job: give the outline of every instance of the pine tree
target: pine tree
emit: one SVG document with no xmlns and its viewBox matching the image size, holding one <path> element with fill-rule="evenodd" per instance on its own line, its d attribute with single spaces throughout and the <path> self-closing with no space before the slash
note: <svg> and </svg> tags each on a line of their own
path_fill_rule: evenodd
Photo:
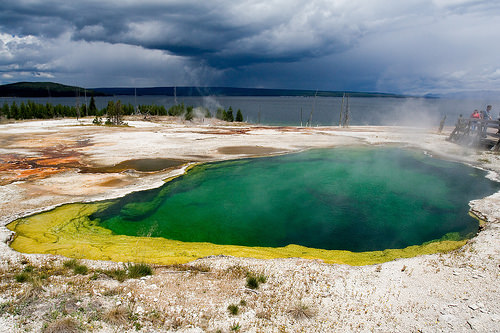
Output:
<svg viewBox="0 0 500 333">
<path fill-rule="evenodd" d="M 91 96 L 91 97 L 88 110 L 89 111 L 89 115 L 96 115 L 97 113 L 97 108 L 95 102 L 94 96 Z"/>
<path fill-rule="evenodd" d="M 10 118 L 10 108 L 7 102 L 4 102 L 3 106 L 0 112 L 0 116 L 7 117 L 5 118 Z"/>
<path fill-rule="evenodd" d="M 243 122 L 243 116 L 240 109 L 238 109 L 235 120 L 237 122 Z"/>
<path fill-rule="evenodd" d="M 234 120 L 233 111 L 231 106 L 230 106 L 226 114 L 226 118 L 225 120 L 229 122 L 233 122 Z"/>
<path fill-rule="evenodd" d="M 10 118 L 19 119 L 19 111 L 18 107 L 14 101 L 10 109 Z"/>
<path fill-rule="evenodd" d="M 218 108 L 216 112 L 216 118 L 222 120 L 224 120 L 224 116 L 225 110 L 221 108 Z"/>
</svg>

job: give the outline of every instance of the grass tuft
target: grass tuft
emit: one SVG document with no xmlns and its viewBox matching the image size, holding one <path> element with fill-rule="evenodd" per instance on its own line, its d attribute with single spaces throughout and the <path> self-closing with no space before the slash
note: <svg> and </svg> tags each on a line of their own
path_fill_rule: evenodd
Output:
<svg viewBox="0 0 500 333">
<path fill-rule="evenodd" d="M 139 263 L 141 264 L 131 264 L 127 265 L 128 275 L 129 278 L 138 278 L 151 275 L 153 274 L 153 271 L 150 265 L 143 263 Z"/>
<path fill-rule="evenodd" d="M 64 267 L 68 269 L 73 269 L 77 264 L 78 266 L 78 261 L 75 259 L 70 259 L 72 260 L 65 261 L 63 264 Z"/>
<path fill-rule="evenodd" d="M 107 322 L 114 325 L 118 326 L 127 324 L 128 322 L 129 317 L 130 313 L 125 307 L 121 306 L 116 306 L 118 307 L 114 307 L 105 313 L 103 319 Z"/>
<path fill-rule="evenodd" d="M 257 277 L 258 282 L 261 283 L 266 283 L 267 281 L 267 277 L 265 275 L 261 274 L 260 273 Z"/>
<path fill-rule="evenodd" d="M 296 304 L 287 312 L 290 314 L 296 319 L 309 319 L 315 316 L 315 311 L 308 306 L 301 302 L 300 302 Z"/>
<path fill-rule="evenodd" d="M 127 277 L 127 273 L 125 270 L 121 269 L 109 269 L 111 270 L 107 270 L 103 271 L 104 274 L 120 282 L 123 282 Z"/>
<path fill-rule="evenodd" d="M 257 278 L 254 276 L 247 276 L 246 281 L 246 287 L 252 289 L 257 289 L 259 287 L 259 283 Z"/>
<path fill-rule="evenodd" d="M 241 326 L 239 322 L 237 322 L 233 323 L 230 327 L 230 331 L 239 332 L 241 330 Z"/>
<path fill-rule="evenodd" d="M 45 330 L 44 329 L 44 333 L 62 333 L 60 332 L 69 333 L 74 333 L 79 332 L 81 331 L 79 327 L 78 323 L 75 319 L 71 318 L 62 318 L 60 319 L 55 321 L 49 324 Z"/>
<path fill-rule="evenodd" d="M 32 273 L 34 271 L 34 267 L 32 265 L 28 265 L 24 267 L 23 272 L 30 273 Z"/>
<path fill-rule="evenodd" d="M 23 283 L 29 281 L 31 278 L 30 274 L 26 272 L 21 272 L 23 273 L 16 274 L 14 277 L 16 281 L 16 282 Z"/>
<path fill-rule="evenodd" d="M 73 269 L 74 273 L 77 274 L 86 275 L 88 272 L 88 267 L 84 265 L 79 265 L 78 263 Z"/>
<path fill-rule="evenodd" d="M 247 273 L 246 283 L 246 287 L 252 289 L 258 289 L 259 285 L 259 284 L 264 283 L 267 281 L 267 277 L 266 276 L 262 274 L 258 274 L 250 272 Z"/>
<path fill-rule="evenodd" d="M 237 315 L 239 313 L 239 309 L 238 305 L 234 304 L 230 304 L 227 308 L 231 315 Z"/>
<path fill-rule="evenodd" d="M 77 259 L 70 259 L 72 260 L 65 261 L 63 264 L 64 267 L 68 269 L 72 269 L 74 273 L 75 274 L 79 274 L 83 275 L 87 274 L 89 270 L 87 266 L 79 263 Z"/>
</svg>

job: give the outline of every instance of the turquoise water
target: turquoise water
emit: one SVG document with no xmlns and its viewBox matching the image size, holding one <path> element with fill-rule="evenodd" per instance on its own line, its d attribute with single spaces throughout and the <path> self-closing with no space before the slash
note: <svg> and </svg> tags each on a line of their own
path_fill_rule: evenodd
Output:
<svg viewBox="0 0 500 333">
<path fill-rule="evenodd" d="M 460 238 L 469 237 L 477 232 L 479 223 L 468 215 L 468 201 L 497 192 L 499 184 L 484 178 L 485 172 L 457 163 L 431 158 L 421 152 L 394 148 L 337 148 L 309 151 L 289 155 L 204 164 L 191 169 L 187 174 L 172 181 L 157 189 L 134 193 L 117 200 L 106 209 L 90 217 L 117 234 L 160 237 L 181 241 L 256 246 L 276 247 L 296 244 L 314 248 L 362 251 L 400 248 L 446 237 Z"/>
</svg>

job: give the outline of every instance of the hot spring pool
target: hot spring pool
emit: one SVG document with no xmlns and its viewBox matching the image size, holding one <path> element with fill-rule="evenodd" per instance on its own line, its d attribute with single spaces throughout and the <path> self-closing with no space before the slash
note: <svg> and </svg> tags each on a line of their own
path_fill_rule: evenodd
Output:
<svg viewBox="0 0 500 333">
<path fill-rule="evenodd" d="M 183 175 L 156 189 L 133 193 L 120 199 L 91 204 L 78 204 L 63 206 L 51 211 L 16 221 L 9 226 L 18 236 L 11 246 L 25 252 L 45 250 L 50 253 L 64 253 L 73 247 L 79 248 L 83 257 L 95 257 L 98 251 L 102 259 L 115 259 L 112 253 L 132 253 L 136 241 L 135 256 L 147 261 L 151 257 L 170 259 L 190 258 L 213 254 L 228 254 L 259 257 L 294 256 L 328 258 L 336 253 L 375 251 L 390 249 L 410 249 L 438 247 L 436 251 L 443 250 L 438 244 L 430 245 L 433 240 L 455 249 L 478 231 L 478 221 L 468 214 L 468 202 L 496 192 L 500 185 L 485 178 L 485 172 L 461 164 L 429 157 L 419 151 L 382 147 L 341 148 L 313 150 L 289 155 L 211 163 L 196 166 Z M 44 225 L 48 226 L 47 239 L 36 235 Z M 154 242 L 153 248 L 145 250 L 148 242 Z M 36 231 L 28 232 L 29 225 L 35 226 Z M 52 221 L 65 220 L 62 224 Z M 392 256 L 408 256 L 401 253 Z M 62 238 L 67 243 L 58 243 Z"/>
</svg>

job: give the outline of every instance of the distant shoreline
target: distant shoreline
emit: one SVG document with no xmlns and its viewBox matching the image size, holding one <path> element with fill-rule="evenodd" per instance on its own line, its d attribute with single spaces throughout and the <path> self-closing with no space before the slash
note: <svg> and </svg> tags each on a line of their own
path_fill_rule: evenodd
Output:
<svg viewBox="0 0 500 333">
<path fill-rule="evenodd" d="M 83 87 L 69 86 L 51 82 L 19 82 L 17 83 L 0 85 L 0 97 L 59 97 L 92 96 L 134 95 L 141 96 L 154 96 L 159 95 L 184 97 L 189 96 L 199 97 L 204 96 L 240 96 L 244 97 L 253 96 L 257 97 L 261 96 L 274 97 L 284 96 L 305 97 L 341 97 L 345 95 L 352 97 L 386 97 L 395 98 L 422 97 L 416 96 L 378 92 L 335 91 L 297 89 L 275 89 L 253 88 L 225 87 L 172 86 L 158 87 L 142 87 L 138 88 L 132 87 L 84 88 Z"/>
</svg>

